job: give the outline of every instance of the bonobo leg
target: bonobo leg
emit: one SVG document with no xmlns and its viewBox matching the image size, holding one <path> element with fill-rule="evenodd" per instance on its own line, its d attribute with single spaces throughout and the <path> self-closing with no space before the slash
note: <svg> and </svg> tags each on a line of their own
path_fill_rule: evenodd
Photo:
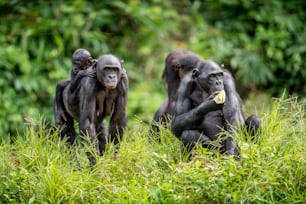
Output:
<svg viewBox="0 0 306 204">
<path fill-rule="evenodd" d="M 62 94 L 64 89 L 70 82 L 70 80 L 63 80 L 57 83 L 56 90 L 53 107 L 54 115 L 56 124 L 60 124 L 67 120 L 66 115 L 66 110 L 63 102 L 63 98 Z"/>
<path fill-rule="evenodd" d="M 71 144 L 75 143 L 76 136 L 76 132 L 74 126 L 74 121 L 72 117 L 67 113 L 63 103 L 63 99 L 62 94 L 63 90 L 69 82 L 69 80 L 65 80 L 67 81 L 62 81 L 58 83 L 56 90 L 56 95 L 53 106 L 54 115 L 56 124 L 59 128 L 59 136 L 61 139 L 68 138 L 67 141 Z"/>
<path fill-rule="evenodd" d="M 251 140 L 256 142 L 258 139 L 258 134 L 260 130 L 260 122 L 259 117 L 255 115 L 252 115 L 248 117 L 245 122 L 245 127 L 246 129 L 249 133 L 251 137 Z"/>
<path fill-rule="evenodd" d="M 235 159 L 239 159 L 240 157 L 240 151 L 237 144 L 235 142 L 232 137 L 227 137 L 225 143 L 225 153 L 230 156 L 234 156 Z"/>
<path fill-rule="evenodd" d="M 210 96 L 198 106 L 186 113 L 184 113 L 180 115 L 175 116 L 175 117 L 172 122 L 171 127 L 172 132 L 178 137 L 180 138 L 182 133 L 185 129 L 187 127 L 192 127 L 196 124 L 200 124 L 203 117 L 205 115 L 209 112 L 212 111 L 219 109 L 223 106 L 215 103 L 212 96 Z"/>
<path fill-rule="evenodd" d="M 74 144 L 76 137 L 76 132 L 74 126 L 74 121 L 72 117 L 69 114 L 65 113 L 66 121 L 61 121 L 60 124 L 58 124 L 60 127 L 60 132 L 59 134 L 61 139 L 68 138 L 67 140 L 70 144 Z"/>
<path fill-rule="evenodd" d="M 152 130 L 156 132 L 159 132 L 159 128 L 158 123 L 161 123 L 162 125 L 166 125 L 164 124 L 166 123 L 168 118 L 167 117 L 167 111 L 168 103 L 168 99 L 166 99 L 161 106 L 156 112 L 153 119 Z"/>
<path fill-rule="evenodd" d="M 107 132 L 106 122 L 104 119 L 101 123 L 96 126 L 96 131 L 98 139 L 98 143 L 100 156 L 102 156 L 105 150 L 106 146 L 108 131 Z"/>
<path fill-rule="evenodd" d="M 93 126 L 93 124 L 90 124 L 86 121 L 82 123 L 80 122 L 79 124 L 80 134 L 82 142 L 82 144 L 86 144 L 89 146 L 93 147 L 93 151 L 95 151 L 97 150 L 98 142 L 96 136 L 96 130 Z M 96 162 L 95 154 L 89 151 L 87 151 L 85 152 L 89 160 L 91 166 L 95 165 L 97 161 Z M 88 140 L 88 135 L 90 140 L 89 142 Z"/>
<path fill-rule="evenodd" d="M 208 147 L 209 143 L 209 142 L 213 141 L 211 139 L 203 134 L 202 134 L 197 130 L 187 130 L 183 131 L 179 139 L 183 142 L 184 146 L 190 146 L 188 147 L 192 148 L 197 144 L 201 144 L 201 146 L 206 147 Z"/>
</svg>

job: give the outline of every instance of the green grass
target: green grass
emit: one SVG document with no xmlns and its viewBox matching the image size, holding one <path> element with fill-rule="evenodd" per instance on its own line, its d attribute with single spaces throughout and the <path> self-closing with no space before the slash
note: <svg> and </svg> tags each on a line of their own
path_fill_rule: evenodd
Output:
<svg viewBox="0 0 306 204">
<path fill-rule="evenodd" d="M 137 127 L 126 132 L 117 155 L 112 145 L 108 146 L 106 154 L 99 159 L 96 167 L 90 168 L 84 152 L 86 148 L 79 145 L 74 148 L 69 148 L 63 141 L 59 141 L 56 133 L 50 133 L 43 120 L 29 125 L 26 132 L 22 134 L 11 144 L 3 142 L 0 147 L 0 203 L 7 203 L 306 203 L 306 197 L 306 150 L 305 105 L 291 98 L 275 100 L 271 110 L 262 114 L 263 129 L 258 144 L 246 142 L 243 136 L 243 130 L 239 130 L 235 134 L 240 145 L 242 158 L 238 161 L 210 150 L 197 148 L 191 161 L 187 161 L 187 157 L 181 149 L 181 144 L 171 133 L 168 129 L 162 128 L 160 136 L 161 141 L 157 142 L 153 139 L 158 135 L 152 135 L 148 130 L 148 126 L 138 122 Z"/>
</svg>

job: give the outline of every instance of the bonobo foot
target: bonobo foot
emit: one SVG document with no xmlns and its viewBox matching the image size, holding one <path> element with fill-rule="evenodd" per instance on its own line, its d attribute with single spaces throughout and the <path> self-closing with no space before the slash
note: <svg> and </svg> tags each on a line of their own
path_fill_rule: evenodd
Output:
<svg viewBox="0 0 306 204">
<path fill-rule="evenodd" d="M 226 140 L 226 150 L 225 154 L 229 156 L 233 156 L 236 160 L 239 160 L 240 158 L 240 153 L 239 149 L 237 145 L 231 137 L 228 137 Z"/>
<path fill-rule="evenodd" d="M 245 122 L 246 129 L 249 133 L 251 137 L 251 140 L 256 143 L 257 142 L 258 142 L 260 131 L 261 127 L 260 129 L 260 121 L 259 117 L 255 115 L 252 115 L 248 117 Z"/>
<path fill-rule="evenodd" d="M 192 147 L 194 147 L 197 143 L 202 145 L 207 144 L 212 140 L 208 137 L 202 134 L 197 130 L 186 130 L 184 131 L 183 131 L 180 139 L 181 139 L 184 145 L 194 146 Z"/>
<path fill-rule="evenodd" d="M 92 166 L 96 165 L 97 162 L 96 159 L 92 154 L 93 153 L 87 152 L 86 153 L 86 154 L 89 160 L 90 166 Z"/>
</svg>

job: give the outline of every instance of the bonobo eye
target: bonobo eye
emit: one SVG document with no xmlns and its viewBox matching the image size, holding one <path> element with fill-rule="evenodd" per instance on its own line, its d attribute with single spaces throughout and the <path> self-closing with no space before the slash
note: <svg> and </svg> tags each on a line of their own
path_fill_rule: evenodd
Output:
<svg viewBox="0 0 306 204">
<path fill-rule="evenodd" d="M 118 70 L 118 68 L 114 67 L 104 67 L 104 71 L 109 72 L 113 71 L 111 72 L 117 72 Z"/>
<path fill-rule="evenodd" d="M 74 60 L 73 63 L 75 65 L 82 65 L 82 61 L 78 60 Z"/>
<path fill-rule="evenodd" d="M 217 78 L 222 78 L 223 77 L 223 73 L 222 72 L 217 74 L 216 75 Z"/>
<path fill-rule="evenodd" d="M 119 73 L 119 69 L 116 67 L 104 67 L 103 71 L 103 75 L 106 76 L 108 76 L 110 74 L 116 74 L 118 77 Z"/>
<path fill-rule="evenodd" d="M 214 83 L 215 80 L 218 80 L 223 78 L 223 73 L 218 73 L 214 74 L 210 74 L 208 77 L 208 81 L 212 83 Z"/>
</svg>

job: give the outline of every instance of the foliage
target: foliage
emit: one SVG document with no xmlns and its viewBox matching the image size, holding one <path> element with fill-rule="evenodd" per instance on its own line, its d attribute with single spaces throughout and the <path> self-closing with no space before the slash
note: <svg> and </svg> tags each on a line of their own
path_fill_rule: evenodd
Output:
<svg viewBox="0 0 306 204">
<path fill-rule="evenodd" d="M 215 59 L 223 63 L 234 72 L 237 80 L 243 86 L 261 87 L 267 89 L 271 93 L 280 95 L 285 88 L 290 93 L 306 94 L 306 67 L 302 60 L 306 58 L 306 51 L 305 47 L 306 39 L 306 29 L 305 24 L 306 14 L 301 8 L 306 6 L 305 1 L 301 0 L 285 1 L 287 0 L 261 1 L 237 0 L 219 0 L 213 1 L 197 2 L 196 10 L 201 12 L 204 18 L 203 23 L 203 27 L 195 30 L 194 45 L 197 49 L 202 48 L 202 50 L 213 50 L 209 54 Z M 204 40 L 209 42 L 205 46 Z M 205 32 L 200 32 L 202 28 Z M 206 27 L 205 22 L 208 24 Z"/>
<path fill-rule="evenodd" d="M 141 129 L 127 131 L 116 155 L 113 145 L 109 145 L 105 155 L 98 160 L 97 166 L 89 169 L 87 159 L 83 150 L 89 147 L 79 145 L 70 148 L 57 138 L 57 132 L 51 133 L 44 120 L 32 121 L 25 133 L 18 136 L 14 144 L 4 143 L 0 146 L 1 161 L 0 166 L 0 203 L 7 203 L 138 203 L 300 203 L 305 203 L 306 181 L 305 170 L 306 166 L 305 157 L 306 143 L 304 138 L 306 130 L 304 105 L 292 99 L 279 99 L 274 102 L 272 110 L 262 116 L 263 128 L 258 145 L 244 139 L 243 130 L 237 131 L 235 135 L 239 142 L 241 149 L 241 161 L 237 161 L 212 150 L 197 148 L 194 153 L 192 159 L 188 161 L 188 156 L 182 151 L 180 142 L 171 134 L 169 130 L 161 127 L 160 142 L 154 140 L 143 124 Z"/>
<path fill-rule="evenodd" d="M 303 9 L 305 4 L 303 0 L 286 1 L 265 1 L 260 3 L 246 0 L 188 1 L 167 1 L 157 0 L 143 1 L 139 0 L 87 1 L 83 0 L 67 1 L 58 0 L 52 1 L 15 1 L 0 1 L 1 18 L 0 33 L 0 42 L 2 46 L 0 50 L 0 70 L 2 74 L 0 78 L 0 141 L 24 131 L 25 123 L 33 118 L 43 115 L 53 126 L 52 106 L 56 83 L 60 80 L 69 77 L 71 66 L 71 55 L 74 50 L 80 47 L 87 48 L 95 58 L 104 53 L 113 53 L 124 60 L 131 86 L 128 102 L 129 126 L 136 125 L 130 118 L 139 117 L 147 121 L 151 119 L 155 111 L 165 96 L 165 89 L 160 76 L 163 68 L 166 55 L 171 51 L 178 48 L 186 48 L 198 53 L 205 58 L 210 58 L 225 65 L 234 72 L 239 90 L 245 89 L 264 89 L 272 93 L 282 94 L 284 87 L 290 93 L 305 94 L 305 86 L 306 69 L 302 61 L 305 57 L 305 28 L 303 20 L 305 16 Z"/>
<path fill-rule="evenodd" d="M 163 20 L 174 17 L 171 9 L 168 13 L 163 7 L 169 7 L 169 3 L 162 1 L 153 1 L 149 4 L 139 1 L 94 1 L 90 2 L 78 0 L 73 2 L 55 1 L 41 2 L 13 1 L 0 4 L 0 10 L 6 10 L 2 15 L 3 20 L 0 27 L 0 41 L 5 49 L 0 49 L 0 69 L 3 74 L 0 80 L 1 100 L 0 107 L 1 111 L 0 132 L 4 139 L 8 134 L 15 136 L 17 129 L 22 130 L 24 118 L 31 118 L 43 113 L 52 122 L 52 102 L 57 81 L 68 77 L 71 67 L 70 57 L 72 52 L 79 47 L 88 48 L 94 57 L 110 52 L 115 54 L 126 61 L 125 65 L 132 85 L 145 78 L 159 77 L 161 66 L 156 66 L 155 59 L 147 59 L 149 55 L 155 54 L 155 58 L 163 59 L 164 55 L 152 52 L 155 48 L 160 50 L 160 44 L 151 39 L 163 38 L 171 27 L 162 24 Z M 134 31 L 141 31 L 136 36 Z M 139 68 L 144 71 L 139 72 Z"/>
</svg>

